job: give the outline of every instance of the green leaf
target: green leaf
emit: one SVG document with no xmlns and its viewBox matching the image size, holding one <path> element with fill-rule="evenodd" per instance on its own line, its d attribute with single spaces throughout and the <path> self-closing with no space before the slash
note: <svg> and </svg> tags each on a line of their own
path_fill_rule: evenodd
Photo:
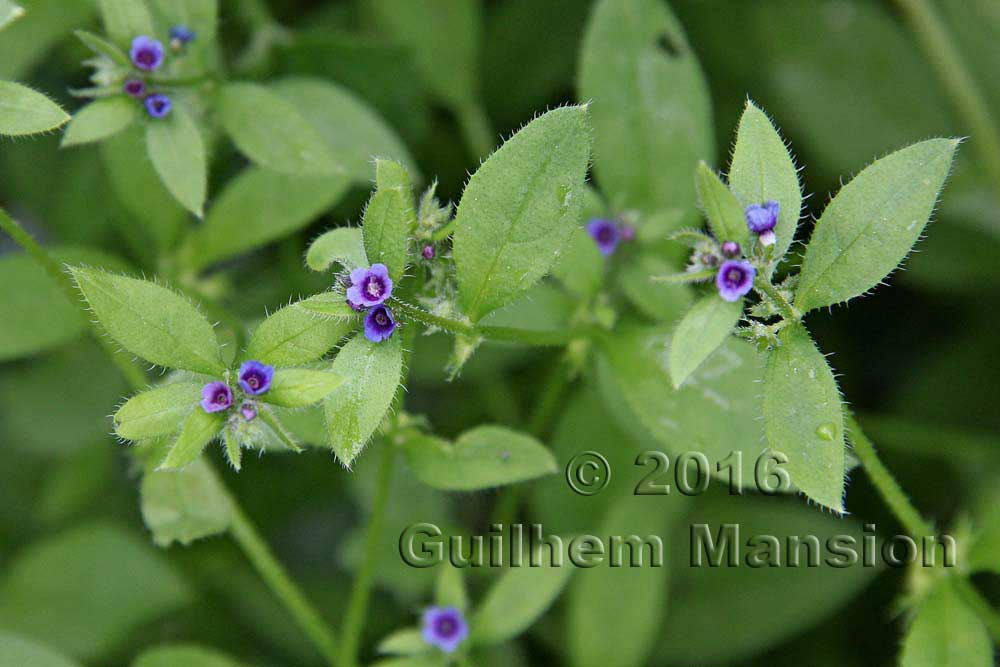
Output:
<svg viewBox="0 0 1000 667">
<path fill-rule="evenodd" d="M 437 565 L 438 573 L 435 583 L 435 604 L 439 606 L 454 607 L 465 613 L 469 606 L 468 595 L 463 570 L 453 566 L 449 562 Z"/>
<path fill-rule="evenodd" d="M 328 291 L 299 302 L 296 305 L 323 318 L 328 318 L 336 320 L 347 320 L 353 323 L 357 323 L 362 319 L 362 315 L 349 306 L 343 291 Z"/>
<path fill-rule="evenodd" d="M 588 166 L 590 143 L 586 105 L 551 110 L 524 127 L 483 163 L 467 184 L 457 211 L 454 254 L 460 291 L 466 314 L 474 321 L 515 299 L 546 274 L 576 227 L 583 196 L 583 181 Z"/>
<path fill-rule="evenodd" d="M 188 300 L 169 289 L 147 281 L 116 275 L 97 269 L 71 266 L 70 271 L 91 308 L 108 334 L 125 349 L 157 365 L 220 376 L 226 370 L 221 358 L 219 345 L 211 324 Z"/>
<path fill-rule="evenodd" d="M 715 155 L 709 92 L 700 67 L 679 24 L 664 2 L 657 0 L 604 0 L 594 5 L 582 45 L 579 69 L 579 99 L 593 100 L 593 124 L 595 129 L 594 170 L 601 189 L 614 210 L 637 209 L 647 214 L 671 209 L 683 213 L 693 210 L 697 202 L 690 178 L 699 161 Z"/>
<path fill-rule="evenodd" d="M 625 327 L 613 336 L 601 341 L 599 371 L 601 392 L 608 404 L 621 407 L 611 411 L 622 429 L 640 440 L 652 436 L 663 451 L 674 456 L 690 451 L 702 452 L 711 463 L 722 461 L 734 451 L 742 451 L 742 486 L 754 485 L 754 462 L 766 448 L 761 436 L 759 386 L 761 374 L 759 357 L 749 343 L 733 338 L 728 340 L 700 365 L 681 388 L 675 390 L 670 377 L 669 354 L 670 339 L 665 328 L 647 328 Z"/>
<path fill-rule="evenodd" d="M 950 169 L 959 141 L 951 139 L 931 139 L 902 149 L 874 162 L 843 187 L 826 208 L 816 225 L 805 254 L 795 298 L 796 307 L 805 311 L 846 301 L 875 287 L 899 265 L 919 238 L 930 216 Z"/>
<path fill-rule="evenodd" d="M 408 193 L 397 187 L 386 189 L 378 189 L 369 201 L 363 215 L 362 230 L 366 254 L 372 264 L 379 263 L 385 264 L 392 279 L 397 281 L 401 278 L 406 266 L 409 226 L 409 218 L 406 213 L 407 209 L 412 210 L 412 203 L 407 201 Z"/>
<path fill-rule="evenodd" d="M 188 255 L 194 267 L 199 269 L 284 237 L 306 226 L 339 201 L 348 190 L 350 182 L 345 176 L 310 176 L 286 174 L 258 167 L 249 167 L 229 182 L 214 201 L 203 224 L 193 232 L 187 243 Z"/>
<path fill-rule="evenodd" d="M 198 460 L 180 471 L 163 471 L 149 470 L 144 473 L 140 488 L 141 509 L 144 522 L 152 534 L 153 540 L 158 546 L 166 547 L 175 541 L 185 546 L 196 540 L 221 533 L 228 529 L 232 519 L 230 500 L 210 465 L 203 460 Z"/>
<path fill-rule="evenodd" d="M 593 239 L 581 224 L 571 234 L 564 248 L 552 268 L 552 276 L 561 282 L 565 288 L 582 298 L 590 298 L 599 291 L 604 279 L 605 261 Z M 604 202 L 593 188 L 585 187 L 580 222 L 585 223 L 591 218 L 604 216 L 607 212 Z"/>
<path fill-rule="evenodd" d="M 387 341 L 372 343 L 359 332 L 338 352 L 331 370 L 347 380 L 326 398 L 324 405 L 328 436 L 328 443 L 344 465 L 349 467 L 378 427 L 389 408 L 399 386 L 402 367 L 402 338 L 398 333 Z"/>
<path fill-rule="evenodd" d="M 62 0 L 33 0 L 29 4 L 30 12 L 25 13 L 24 18 L 6 26 L 0 45 L 0 78 L 26 78 L 31 72 L 74 28 L 91 23 L 95 12 L 94 2 L 67 3 Z"/>
<path fill-rule="evenodd" d="M 488 592 L 474 612 L 470 621 L 470 641 L 475 645 L 489 645 L 501 643 L 519 635 L 536 621 L 551 605 L 561 592 L 573 571 L 565 562 L 562 567 L 553 567 L 544 549 L 540 549 L 539 566 L 507 568 Z M 522 557 L 528 562 L 528 554 Z"/>
<path fill-rule="evenodd" d="M 317 271 L 324 271 L 328 269 L 335 263 L 339 263 L 349 270 L 360 267 L 366 267 L 370 265 L 368 261 L 360 228 L 341 227 L 326 232 L 313 241 L 307 253 L 306 262 L 310 269 Z"/>
<path fill-rule="evenodd" d="M 207 648 L 192 644 L 170 644 L 143 651 L 132 663 L 132 667 L 240 667 L 240 663 L 228 656 L 213 649 Z"/>
<path fill-rule="evenodd" d="M 354 182 L 369 186 L 371 171 L 371 164 L 374 157 L 396 159 L 416 170 L 415 164 L 405 146 L 390 127 L 381 118 L 376 111 L 352 93 L 326 80 L 301 77 L 279 80 L 273 86 L 278 95 L 292 104 L 322 135 L 330 152 L 346 170 L 346 175 Z"/>
<path fill-rule="evenodd" d="M 220 91 L 217 102 L 221 123 L 238 148 L 257 164 L 283 173 L 307 175 L 324 175 L 343 174 L 346 168 L 333 154 L 323 136 L 294 105 L 275 92 L 261 85 L 249 83 L 228 83 Z"/>
<path fill-rule="evenodd" d="M 671 565 L 665 558 L 661 566 L 651 565 L 651 547 L 641 545 L 633 551 L 622 547 L 621 552 L 623 567 L 612 566 L 608 559 L 615 555 L 611 545 L 603 563 L 591 569 L 583 569 L 568 592 L 567 625 L 569 629 L 568 648 L 572 664 L 583 667 L 615 665 L 621 667 L 646 665 L 649 654 L 660 632 L 660 627 L 667 605 L 667 580 Z M 688 503 L 678 502 L 664 503 L 664 509 L 654 509 L 636 502 L 634 497 L 624 496 L 612 508 L 601 524 L 598 535 L 635 535 L 644 540 L 653 535 L 658 541 L 679 518 Z M 643 558 L 639 567 L 629 567 L 630 558 Z"/>
<path fill-rule="evenodd" d="M 207 189 L 207 158 L 205 146 L 199 129 L 190 114 L 181 105 L 175 105 L 173 111 L 165 118 L 152 120 L 146 124 L 146 139 L 148 152 L 153 166 L 168 190 L 185 208 L 201 218 Z"/>
<path fill-rule="evenodd" d="M 46 538 L 27 547 L 7 562 L 0 585 L 0 625 L 27 638 L 36 638 L 89 664 L 98 662 L 111 651 L 119 648 L 142 627 L 192 601 L 193 590 L 145 540 L 107 524 L 86 524 Z"/>
<path fill-rule="evenodd" d="M 749 231 L 745 219 L 744 208 L 715 171 L 702 161 L 698 166 L 696 177 L 696 186 L 701 206 L 707 218 L 712 232 L 719 241 L 735 241 L 744 246 L 749 238 Z"/>
<path fill-rule="evenodd" d="M 407 439 L 405 447 L 408 462 L 417 478 L 435 489 L 456 491 L 468 491 L 495 487 L 525 481 L 556 472 L 557 466 L 551 452 L 531 436 L 497 426 L 481 426 L 464 433 L 452 444 L 431 436 L 417 436 Z"/>
<path fill-rule="evenodd" d="M 116 45 L 94 34 L 84 30 L 74 30 L 73 33 L 84 45 L 97 55 L 106 57 L 116 64 L 128 68 L 132 68 L 133 66 L 129 57 L 123 50 Z M 134 106 L 138 107 L 137 103 L 133 102 Z"/>
<path fill-rule="evenodd" d="M 187 49 L 197 49 L 203 46 L 212 45 L 216 37 L 220 0 L 150 0 L 151 9 L 162 25 L 172 26 L 182 24 L 192 29 L 196 34 L 196 41 L 187 45 Z"/>
<path fill-rule="evenodd" d="M 208 413 L 199 407 L 190 412 L 184 422 L 180 431 L 169 446 L 169 450 L 166 456 L 157 468 L 157 471 L 169 471 L 181 469 L 196 460 L 210 441 L 220 435 L 221 430 L 225 424 L 225 415 L 221 413 Z"/>
<path fill-rule="evenodd" d="M 0 664 L 21 667 L 78 667 L 78 663 L 73 662 L 59 653 L 43 645 L 6 632 L 0 632 Z M 0 9 L 4 3 L 0 1 Z"/>
<path fill-rule="evenodd" d="M 376 172 L 376 189 L 402 188 L 412 202 L 412 182 L 406 167 L 399 162 L 392 160 L 376 158 L 375 162 Z"/>
<path fill-rule="evenodd" d="M 988 667 L 994 664 L 994 648 L 987 629 L 974 610 L 967 605 L 951 579 L 941 578 L 919 607 L 904 640 L 900 662 L 901 667 Z"/>
<path fill-rule="evenodd" d="M 154 37 L 152 18 L 143 0 L 98 0 L 98 5 L 106 31 L 113 41 L 120 46 L 128 48 L 133 38 L 144 35 Z"/>
<path fill-rule="evenodd" d="M 0 259 L 0 318 L 17 323 L 17 326 L 0 327 L 0 360 L 13 359 L 30 355 L 70 341 L 79 336 L 88 327 L 85 318 L 81 317 L 79 301 L 69 301 L 62 288 L 28 255 L 21 253 L 6 253 Z M 65 246 L 48 248 L 50 254 L 57 262 L 74 264 L 83 263 L 118 269 L 127 268 L 119 259 L 91 249 Z"/>
<path fill-rule="evenodd" d="M 786 328 L 779 333 L 780 346 L 769 353 L 764 376 L 763 397 L 763 412 L 767 442 L 772 449 L 784 453 L 788 458 L 787 469 L 793 484 L 815 502 L 843 513 L 844 479 L 844 423 L 842 403 L 836 381 L 828 364 L 801 323 Z"/>
<path fill-rule="evenodd" d="M 66 147 L 100 141 L 121 131 L 133 123 L 140 116 L 140 107 L 136 101 L 124 96 L 113 96 L 96 100 L 84 107 L 73 116 L 62 139 L 61 146 Z"/>
<path fill-rule="evenodd" d="M 177 382 L 137 394 L 128 400 L 114 415 L 115 429 L 117 435 L 122 438 L 135 441 L 143 439 L 176 434 L 190 412 L 197 406 L 201 396 L 202 384 L 189 382 Z"/>
<path fill-rule="evenodd" d="M 29 135 L 54 130 L 70 120 L 70 116 L 57 104 L 44 95 L 24 85 L 8 81 L 0 81 L 0 135 L 17 136 Z"/>
<path fill-rule="evenodd" d="M 770 200 L 777 201 L 780 207 L 778 220 L 775 229 L 776 241 L 773 247 L 773 258 L 782 258 L 793 241 L 802 205 L 801 189 L 793 159 L 776 129 L 763 111 L 748 100 L 740 121 L 729 174 L 729 187 L 743 208 L 752 204 L 762 204 Z"/>
<path fill-rule="evenodd" d="M 727 302 L 713 291 L 696 302 L 680 321 L 673 335 L 669 351 L 669 362 L 670 374 L 674 388 L 679 388 L 686 379 L 717 349 L 722 345 L 739 321 L 742 313 L 743 301 Z"/>
<path fill-rule="evenodd" d="M 314 361 L 322 357 L 340 341 L 356 323 L 357 314 L 351 311 L 350 317 L 336 318 L 323 316 L 309 309 L 308 305 L 325 303 L 329 298 L 325 293 L 284 307 L 273 314 L 257 327 L 248 343 L 246 357 L 279 367 L 297 366 Z M 344 303 L 345 310 L 351 310 Z"/>
<path fill-rule="evenodd" d="M 379 654 L 409 656 L 431 652 L 432 648 L 423 638 L 420 630 L 408 628 L 396 631 L 381 640 L 378 644 L 376 649 Z"/>
<path fill-rule="evenodd" d="M 309 406 L 322 400 L 345 381 L 345 378 L 333 372 L 307 369 L 279 369 L 274 375 L 271 387 L 267 393 L 261 396 L 261 400 L 279 406 L 293 408 Z"/>
<path fill-rule="evenodd" d="M 25 14 L 25 10 L 19 5 L 9 0 L 0 0 L 0 30 L 2 30 L 14 21 L 20 18 Z"/>
</svg>

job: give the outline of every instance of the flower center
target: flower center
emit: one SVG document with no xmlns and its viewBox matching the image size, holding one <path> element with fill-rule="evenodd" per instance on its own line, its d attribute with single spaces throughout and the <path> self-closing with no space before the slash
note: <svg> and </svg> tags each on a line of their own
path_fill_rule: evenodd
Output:
<svg viewBox="0 0 1000 667">
<path fill-rule="evenodd" d="M 386 326 L 389 322 L 388 317 L 384 311 L 380 311 L 375 314 L 375 320 L 378 325 L 382 326 Z"/>
<path fill-rule="evenodd" d="M 217 404 L 222 405 L 226 403 L 228 399 L 227 393 L 221 390 L 215 395 L 214 402 Z"/>
<path fill-rule="evenodd" d="M 260 384 L 260 380 L 258 376 L 254 375 L 249 375 L 246 379 L 248 386 L 255 390 L 259 388 Z"/>
<path fill-rule="evenodd" d="M 368 281 L 366 287 L 366 291 L 371 297 L 376 298 L 381 297 L 383 290 L 383 285 L 381 281 L 376 279 L 372 279 Z"/>
<path fill-rule="evenodd" d="M 444 617 L 438 619 L 435 628 L 439 636 L 446 638 L 452 637 L 455 633 L 457 629 L 457 625 L 452 618 Z"/>
<path fill-rule="evenodd" d="M 728 282 L 734 285 L 738 285 L 743 279 L 743 273 L 740 269 L 732 268 L 726 273 L 726 278 Z"/>
<path fill-rule="evenodd" d="M 146 65 L 152 65 L 155 61 L 156 55 L 150 50 L 142 50 L 137 54 L 137 58 L 140 63 Z"/>
</svg>

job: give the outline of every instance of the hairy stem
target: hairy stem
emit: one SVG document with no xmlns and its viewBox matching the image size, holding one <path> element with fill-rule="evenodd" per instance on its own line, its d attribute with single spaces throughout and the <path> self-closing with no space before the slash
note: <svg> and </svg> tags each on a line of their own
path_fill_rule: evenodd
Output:
<svg viewBox="0 0 1000 667">
<path fill-rule="evenodd" d="M 258 573 L 285 607 L 294 620 L 330 665 L 335 666 L 339 665 L 335 636 L 321 616 L 310 603 L 274 555 L 253 524 L 242 510 L 236 500 L 227 490 L 231 507 L 232 517 L 230 533 Z"/>
<path fill-rule="evenodd" d="M 1000 133 L 991 115 L 981 89 L 971 75 L 946 27 L 928 0 L 895 0 L 914 33 L 920 46 L 957 113 L 972 135 L 973 146 L 997 187 L 1000 188 Z"/>
<path fill-rule="evenodd" d="M 364 555 L 361 564 L 361 568 L 355 579 L 343 624 L 340 660 L 342 667 L 355 667 L 357 663 L 357 654 L 372 588 L 375 564 L 376 564 L 384 515 L 388 500 L 396 452 L 394 444 L 387 440 L 381 444 L 382 451 L 375 496 L 370 519 L 366 531 Z"/>
<path fill-rule="evenodd" d="M 789 321 L 796 322 L 802 319 L 802 315 L 794 305 L 790 302 L 772 285 L 768 279 L 762 277 L 758 277 L 754 284 L 754 288 L 760 293 L 767 296 L 779 309 L 784 319 Z"/>
</svg>

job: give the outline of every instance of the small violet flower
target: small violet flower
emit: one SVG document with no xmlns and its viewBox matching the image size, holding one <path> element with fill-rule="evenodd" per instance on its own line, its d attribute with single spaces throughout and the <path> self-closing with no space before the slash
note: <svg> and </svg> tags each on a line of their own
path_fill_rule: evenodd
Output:
<svg viewBox="0 0 1000 667">
<path fill-rule="evenodd" d="M 722 298 L 726 301 L 733 302 L 749 292 L 754 281 L 756 270 L 750 263 L 738 260 L 728 260 L 721 265 L 716 277 L 716 285 Z"/>
<path fill-rule="evenodd" d="M 240 411 L 245 421 L 253 421 L 257 415 L 257 410 L 256 406 L 253 402 L 248 401 L 241 403 Z"/>
<path fill-rule="evenodd" d="M 200 403 L 205 412 L 210 413 L 220 412 L 228 409 L 232 404 L 233 395 L 232 391 L 226 383 L 221 381 L 214 381 L 203 386 L 202 393 L 202 399 Z"/>
<path fill-rule="evenodd" d="M 168 96 L 161 94 L 154 94 L 147 97 L 144 102 L 147 112 L 151 117 L 159 119 L 168 115 L 172 107 L 172 102 Z"/>
<path fill-rule="evenodd" d="M 424 246 L 421 252 L 422 257 L 427 260 L 431 260 L 435 258 L 436 252 L 434 246 L 429 244 Z"/>
<path fill-rule="evenodd" d="M 351 285 L 346 292 L 348 303 L 356 310 L 382 304 L 392 293 L 393 283 L 389 277 L 387 268 L 384 264 L 378 263 L 373 265 L 369 269 L 359 268 L 352 271 L 350 275 Z"/>
<path fill-rule="evenodd" d="M 602 255 L 607 257 L 614 253 L 621 239 L 620 229 L 618 225 L 615 221 L 608 219 L 597 218 L 591 220 L 587 225 L 587 231 L 596 243 Z"/>
<path fill-rule="evenodd" d="M 748 228 L 753 232 L 759 235 L 759 239 L 762 245 L 767 246 L 772 245 L 776 239 L 773 229 L 776 225 L 780 209 L 779 203 L 775 201 L 767 201 L 762 205 L 754 204 L 746 207 L 745 216 Z"/>
<path fill-rule="evenodd" d="M 266 393 L 269 390 L 274 373 L 274 367 L 254 360 L 249 360 L 242 364 L 239 371 L 239 384 L 243 391 L 251 395 L 258 395 Z"/>
<path fill-rule="evenodd" d="M 142 80 L 136 79 L 127 79 L 123 86 L 123 90 L 127 95 L 136 98 L 142 97 L 145 92 L 145 84 Z"/>
<path fill-rule="evenodd" d="M 468 625 L 461 611 L 454 607 L 431 607 L 423 613 L 423 622 L 422 637 L 426 643 L 439 648 L 446 653 L 453 653 L 468 636 Z"/>
<path fill-rule="evenodd" d="M 364 330 L 366 338 L 371 341 L 377 343 L 386 340 L 391 337 L 397 326 L 390 310 L 383 305 L 378 305 L 370 309 L 364 320 Z"/>
<path fill-rule="evenodd" d="M 164 53 L 163 45 L 159 41 L 147 36 L 138 36 L 132 40 L 130 52 L 130 57 L 133 64 L 140 69 L 148 71 L 156 70 L 163 63 Z"/>
<path fill-rule="evenodd" d="M 740 256 L 740 247 L 738 243 L 734 241 L 727 241 L 721 244 L 721 251 L 724 256 L 728 258 L 734 258 Z"/>
<path fill-rule="evenodd" d="M 185 25 L 177 25 L 170 28 L 169 32 L 171 48 L 176 51 L 181 49 L 182 47 L 195 39 L 196 33 Z"/>
</svg>

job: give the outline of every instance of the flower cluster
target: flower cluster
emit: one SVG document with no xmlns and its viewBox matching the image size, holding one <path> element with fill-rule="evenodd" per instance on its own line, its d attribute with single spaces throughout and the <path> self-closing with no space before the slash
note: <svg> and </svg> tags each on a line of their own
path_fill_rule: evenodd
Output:
<svg viewBox="0 0 1000 667">
<path fill-rule="evenodd" d="M 589 221 L 587 225 L 587 231 L 597 245 L 598 249 L 605 258 L 612 255 L 622 241 L 628 242 L 634 239 L 636 230 L 631 226 L 614 220 L 602 218 L 596 218 Z"/>
<path fill-rule="evenodd" d="M 347 302 L 351 308 L 357 311 L 368 310 L 364 323 L 365 336 L 372 342 L 381 342 L 391 337 L 397 326 L 390 309 L 383 303 L 391 296 L 393 283 L 384 264 L 377 263 L 367 268 L 356 268 L 350 274 L 350 285 L 346 291 Z"/>
<path fill-rule="evenodd" d="M 150 92 L 146 77 L 160 68 L 164 61 L 165 53 L 163 45 L 160 41 L 143 34 L 133 39 L 129 53 L 129 57 L 137 72 L 125 80 L 122 91 L 129 96 L 142 101 L 149 116 L 158 119 L 166 117 L 172 109 L 172 101 L 169 96 L 161 92 Z M 194 39 L 195 33 L 183 25 L 170 28 L 171 48 L 177 51 Z"/>
<path fill-rule="evenodd" d="M 274 367 L 254 360 L 250 360 L 243 363 L 239 369 L 238 384 L 246 398 L 241 402 L 239 410 L 245 422 L 253 421 L 257 415 L 257 407 L 252 398 L 266 393 L 270 388 L 274 373 Z M 230 409 L 234 402 L 233 391 L 227 383 L 222 381 L 213 381 L 205 385 L 202 390 L 201 406 L 205 412 L 210 413 L 222 412 Z"/>
<path fill-rule="evenodd" d="M 461 611 L 454 607 L 430 607 L 424 612 L 423 617 L 422 637 L 427 644 L 437 647 L 446 653 L 453 653 L 467 637 L 469 632 L 467 623 Z"/>
</svg>

